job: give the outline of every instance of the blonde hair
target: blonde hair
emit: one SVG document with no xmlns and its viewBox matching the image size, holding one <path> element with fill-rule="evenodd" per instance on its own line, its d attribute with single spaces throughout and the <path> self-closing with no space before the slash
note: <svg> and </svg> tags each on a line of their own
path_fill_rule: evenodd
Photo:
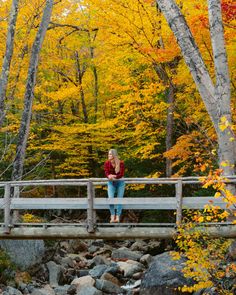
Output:
<svg viewBox="0 0 236 295">
<path fill-rule="evenodd" d="M 115 172 L 118 173 L 120 172 L 120 162 L 117 150 L 115 149 L 110 149 L 109 151 L 112 155 L 114 157 L 115 167 Z"/>
</svg>

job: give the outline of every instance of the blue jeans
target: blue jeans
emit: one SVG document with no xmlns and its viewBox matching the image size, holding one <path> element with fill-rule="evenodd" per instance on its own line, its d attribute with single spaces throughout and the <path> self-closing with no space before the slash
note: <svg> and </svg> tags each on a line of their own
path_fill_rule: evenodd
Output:
<svg viewBox="0 0 236 295">
<path fill-rule="evenodd" d="M 115 193 L 117 193 L 117 198 L 123 198 L 125 187 L 125 182 L 122 180 L 119 180 L 115 181 L 108 181 L 108 198 L 113 198 L 115 197 Z M 122 205 L 120 204 L 116 205 L 110 205 L 110 214 L 113 215 L 114 215 L 120 216 L 122 212 Z M 116 210 L 116 214 L 115 214 L 115 210 Z"/>
</svg>

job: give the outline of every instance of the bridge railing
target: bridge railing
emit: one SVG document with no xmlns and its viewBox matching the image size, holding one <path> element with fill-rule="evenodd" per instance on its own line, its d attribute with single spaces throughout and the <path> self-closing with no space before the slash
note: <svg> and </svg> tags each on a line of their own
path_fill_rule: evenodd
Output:
<svg viewBox="0 0 236 295">
<path fill-rule="evenodd" d="M 213 203 L 223 209 L 229 209 L 225 201 L 224 197 L 216 198 L 209 196 L 196 197 L 192 196 L 183 196 L 183 186 L 189 184 L 202 184 L 198 177 L 185 177 L 183 178 L 124 178 L 125 184 L 172 185 L 175 187 L 175 197 L 151 197 L 153 198 L 141 197 L 133 198 L 129 197 L 109 199 L 107 198 L 96 198 L 95 189 L 98 186 L 107 186 L 107 178 L 72 179 L 42 180 L 0 182 L 0 187 L 4 188 L 4 194 L 0 201 L 0 209 L 4 210 L 4 224 L 5 232 L 9 232 L 13 225 L 11 215 L 12 210 L 19 210 L 36 209 L 41 210 L 64 209 L 83 209 L 87 210 L 87 231 L 92 234 L 96 229 L 96 209 L 109 209 L 109 205 L 122 204 L 124 209 L 145 210 L 176 210 L 176 225 L 181 224 L 182 218 L 182 209 L 203 209 L 206 204 Z M 28 186 L 71 186 L 76 187 L 81 186 L 87 188 L 87 195 L 83 198 L 46 198 L 48 197 L 40 198 L 36 197 L 32 198 L 26 197 L 20 197 L 20 190 Z M 226 181 L 232 183 L 236 183 L 236 176 L 228 176 Z"/>
</svg>

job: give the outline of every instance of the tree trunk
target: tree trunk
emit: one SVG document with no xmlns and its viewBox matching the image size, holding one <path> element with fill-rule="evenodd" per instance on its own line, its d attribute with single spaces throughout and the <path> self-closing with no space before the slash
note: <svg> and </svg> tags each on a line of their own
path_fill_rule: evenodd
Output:
<svg viewBox="0 0 236 295">
<path fill-rule="evenodd" d="M 93 93 L 94 99 L 94 123 L 98 122 L 97 121 L 98 103 L 98 77 L 96 65 L 94 63 L 94 47 L 91 43 L 95 41 L 97 34 L 98 30 L 97 32 L 96 30 L 93 38 L 91 41 L 91 36 L 90 32 L 88 32 L 88 36 L 90 45 L 90 56 L 92 65 L 92 69 L 94 81 L 94 89 Z"/>
<path fill-rule="evenodd" d="M 92 70 L 94 78 L 94 123 L 98 122 L 97 121 L 98 104 L 98 78 L 97 69 L 95 65 L 93 63 L 92 68 Z M 92 47 L 90 47 L 91 56 L 92 62 L 94 58 L 94 48 Z"/>
<path fill-rule="evenodd" d="M 156 0 L 158 5 L 165 17 L 170 27 L 175 35 L 182 52 L 185 61 L 189 68 L 199 92 L 214 126 L 218 138 L 219 152 L 218 157 L 220 166 L 223 170 L 225 175 L 230 175 L 234 174 L 234 166 L 235 161 L 234 152 L 234 143 L 229 139 L 233 136 L 230 133 L 228 128 L 223 131 L 219 128 L 219 125 L 222 117 L 225 117 L 231 125 L 230 98 L 228 72 L 228 67 L 224 42 L 223 29 L 221 17 L 220 0 L 209 0 L 209 9 L 211 33 L 216 75 L 216 87 L 213 83 L 197 46 L 190 30 L 179 8 L 176 4 L 174 0 Z M 223 160 L 227 165 L 222 164 Z"/>
<path fill-rule="evenodd" d="M 228 67 L 227 56 L 225 46 L 224 38 L 224 34 L 221 11 L 221 4 L 220 0 L 208 0 L 208 8 L 210 28 L 214 63 L 216 80 L 215 91 L 215 96 L 217 103 L 217 108 L 218 112 L 216 120 L 217 126 L 216 132 L 217 132 L 219 148 L 219 160 L 221 167 L 224 162 L 224 171 L 226 175 L 234 174 L 235 152 L 235 145 L 230 139 L 232 135 L 228 128 L 222 131 L 219 127 L 221 118 L 225 118 L 230 125 L 232 124 L 232 118 L 230 104 L 230 81 Z"/>
<path fill-rule="evenodd" d="M 81 68 L 80 61 L 78 51 L 75 52 L 76 66 L 76 81 L 77 79 L 76 83 L 79 85 L 80 91 L 81 104 L 82 104 L 83 117 L 84 123 L 88 123 L 88 118 L 87 109 L 85 101 L 85 97 L 82 82 L 83 76 L 85 72 L 86 68 L 84 64 Z"/>
<path fill-rule="evenodd" d="M 168 106 L 167 113 L 166 134 L 166 151 L 167 151 L 172 147 L 173 141 L 173 135 L 174 117 L 173 112 L 174 114 L 174 106 L 175 98 L 174 93 L 175 87 L 171 79 L 168 75 L 166 70 L 164 66 L 160 64 L 154 63 L 153 64 L 154 69 L 158 76 L 163 82 L 166 86 L 167 87 L 166 94 Z M 172 173 L 172 160 L 167 158 L 166 159 L 166 177 L 171 177 Z"/>
<path fill-rule="evenodd" d="M 172 83 L 171 82 L 168 89 L 167 98 L 167 102 L 169 106 L 168 105 L 167 113 L 167 117 L 166 136 L 166 151 L 170 150 L 173 144 L 173 136 L 174 116 L 174 104 L 175 100 L 174 91 L 174 87 Z M 166 158 L 166 177 L 171 177 L 172 175 L 172 160 L 168 158 Z"/>
<path fill-rule="evenodd" d="M 39 55 L 46 32 L 50 19 L 52 11 L 53 5 L 53 0 L 47 0 L 42 19 L 34 42 L 31 55 L 29 67 L 24 100 L 24 108 L 21 120 L 21 123 L 19 131 L 16 152 L 16 156 L 13 165 L 12 180 L 18 180 L 22 178 L 23 172 L 23 168 L 25 156 L 27 141 L 29 133 L 30 122 L 31 118 L 32 110 L 32 104 L 33 100 L 35 83 L 38 64 Z"/>
<path fill-rule="evenodd" d="M 8 81 L 10 69 L 10 66 L 12 58 L 14 46 L 14 40 L 15 30 L 18 12 L 18 4 L 19 0 L 13 0 L 10 15 L 8 30 L 7 35 L 6 48 L 2 67 L 2 71 L 0 79 L 0 127 L 2 127 L 4 121 L 5 115 L 5 104 L 6 92 Z"/>
</svg>

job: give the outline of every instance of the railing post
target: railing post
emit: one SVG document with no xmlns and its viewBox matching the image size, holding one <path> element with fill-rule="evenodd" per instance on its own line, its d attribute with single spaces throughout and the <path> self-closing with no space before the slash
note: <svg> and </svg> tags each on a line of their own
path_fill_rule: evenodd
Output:
<svg viewBox="0 0 236 295">
<path fill-rule="evenodd" d="M 6 184 L 4 187 L 4 232 L 6 233 L 10 233 L 10 222 L 11 218 L 10 213 L 10 204 L 11 200 L 10 195 L 11 186 L 10 184 Z"/>
<path fill-rule="evenodd" d="M 182 221 L 182 180 L 178 180 L 175 186 L 176 186 L 176 222 L 177 226 L 181 225 Z"/>
<path fill-rule="evenodd" d="M 19 198 L 20 196 L 20 190 L 19 186 L 15 186 L 11 188 L 12 199 L 13 198 Z M 18 222 L 20 221 L 20 217 L 19 210 L 13 210 L 12 217 L 12 222 L 13 224 Z"/>
<path fill-rule="evenodd" d="M 93 184 L 91 180 L 89 180 L 87 184 L 87 198 L 88 202 L 87 215 L 87 230 L 90 234 L 91 233 L 95 232 L 94 213 L 94 205 L 93 207 L 94 201 L 94 191 Z"/>
<path fill-rule="evenodd" d="M 93 220 L 94 228 L 96 228 L 96 209 L 94 209 L 94 205 L 95 193 L 95 184 L 94 186 L 92 182 L 92 189 L 93 203 L 93 211 L 92 209 L 93 215 Z"/>
</svg>

